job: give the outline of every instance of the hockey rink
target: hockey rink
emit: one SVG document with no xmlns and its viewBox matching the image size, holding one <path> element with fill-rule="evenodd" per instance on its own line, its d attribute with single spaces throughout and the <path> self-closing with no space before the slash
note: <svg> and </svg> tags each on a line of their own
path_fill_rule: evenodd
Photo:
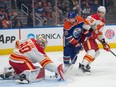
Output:
<svg viewBox="0 0 116 87">
<path fill-rule="evenodd" d="M 50 75 L 54 75 L 54 73 L 52 73 L 46 70 L 45 76 L 46 74 L 45 80 L 41 80 L 43 81 L 27 84 L 19 84 L 15 83 L 15 80 L 2 80 L 0 77 L 0 87 L 116 87 L 116 57 L 109 52 L 103 51 L 105 50 L 100 50 L 101 54 L 100 55 L 91 65 L 91 74 L 89 75 L 82 74 L 80 70 L 78 68 L 78 63 L 81 62 L 82 59 L 85 54 L 84 50 L 83 52 L 82 50 L 78 56 L 78 60 L 73 68 L 69 73 L 68 71 L 68 75 L 66 81 L 59 81 L 55 78 L 50 78 Z M 62 52 L 48 52 L 47 54 L 55 63 L 57 65 L 62 62 L 62 56 L 63 56 Z M 4 56 L 0 56 L 0 73 L 4 67 L 8 66 L 8 56 L 10 55 L 4 55 L 6 56 L 2 55 Z M 112 50 L 116 55 L 116 49 L 112 49 Z"/>
</svg>

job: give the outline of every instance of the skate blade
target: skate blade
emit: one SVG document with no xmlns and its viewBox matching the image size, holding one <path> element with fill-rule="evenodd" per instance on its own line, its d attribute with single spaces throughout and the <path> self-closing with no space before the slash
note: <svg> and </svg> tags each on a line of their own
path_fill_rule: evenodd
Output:
<svg viewBox="0 0 116 87">
<path fill-rule="evenodd" d="M 91 73 L 89 72 L 83 72 L 87 75 L 91 75 Z"/>
<path fill-rule="evenodd" d="M 16 83 L 21 84 L 27 84 L 30 83 L 26 80 L 20 81 L 22 80 L 16 80 Z"/>
<path fill-rule="evenodd" d="M 76 73 L 78 75 L 91 75 L 91 72 L 83 72 L 83 70 L 79 68 L 78 69 Z"/>
</svg>

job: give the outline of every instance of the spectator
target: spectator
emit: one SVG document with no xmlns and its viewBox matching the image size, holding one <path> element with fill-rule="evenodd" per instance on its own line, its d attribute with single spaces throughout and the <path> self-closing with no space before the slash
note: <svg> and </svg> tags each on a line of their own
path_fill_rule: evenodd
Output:
<svg viewBox="0 0 116 87">
<path fill-rule="evenodd" d="M 10 26 L 10 21 L 7 19 L 6 18 L 4 13 L 1 9 L 0 12 L 0 28 L 9 28 Z"/>
<path fill-rule="evenodd" d="M 87 1 L 82 1 L 81 8 L 82 10 L 86 5 Z"/>
<path fill-rule="evenodd" d="M 17 13 L 16 11 L 12 11 L 12 27 L 14 28 L 18 28 L 22 27 L 22 24 L 20 18 Z"/>
<path fill-rule="evenodd" d="M 6 10 L 7 7 L 5 2 L 2 1 L 4 0 L 0 0 L 0 9 L 2 9 Z"/>
<path fill-rule="evenodd" d="M 94 5 L 94 1 L 92 0 L 87 0 L 87 2 L 88 2 L 90 6 Z"/>
<path fill-rule="evenodd" d="M 47 18 L 47 14 L 44 12 L 42 15 L 43 22 L 43 26 L 47 26 L 48 25 Z"/>
<path fill-rule="evenodd" d="M 90 15 L 91 8 L 90 7 L 88 3 L 87 2 L 85 7 L 84 5 L 84 8 L 82 10 L 82 17 L 85 18 Z"/>
<path fill-rule="evenodd" d="M 39 16 L 43 16 L 42 15 L 45 11 L 45 9 L 43 7 L 41 2 L 38 2 L 36 9 L 35 7 L 35 11 Z"/>
<path fill-rule="evenodd" d="M 47 6 L 46 8 L 45 6 L 45 12 L 47 13 L 51 13 L 52 11 L 52 7 Z"/>
<path fill-rule="evenodd" d="M 69 8 L 66 8 L 65 18 L 66 17 L 67 17 L 69 12 L 72 10 L 68 7 Z"/>
<path fill-rule="evenodd" d="M 61 19 L 62 12 L 58 7 L 54 6 L 52 13 L 52 17 L 54 21 L 54 25 L 56 26 L 56 16 L 57 18 L 57 22 L 60 22 L 62 18 Z M 57 9 L 57 13 L 56 15 L 56 11 Z"/>
<path fill-rule="evenodd" d="M 52 7 L 50 2 L 48 2 L 49 12 L 52 12 Z"/>
<path fill-rule="evenodd" d="M 33 25 L 33 17 L 32 13 L 29 13 L 27 20 L 27 25 L 28 27 L 32 27 Z"/>
<path fill-rule="evenodd" d="M 2 11 L 0 11 L 0 28 L 3 28 L 2 20 L 4 19 L 4 16 Z"/>
<path fill-rule="evenodd" d="M 100 2 L 99 1 L 101 0 L 81 0 L 82 4 L 81 2 L 81 6 L 80 8 L 79 5 L 78 0 L 58 0 L 57 3 L 58 8 L 57 9 L 58 14 L 56 14 L 56 8 L 54 8 L 55 2 L 54 0 L 35 0 L 37 1 L 35 2 L 40 4 L 36 4 L 35 7 L 35 12 L 39 14 L 44 21 L 45 22 L 43 22 L 45 26 L 46 24 L 46 26 L 50 24 L 51 26 L 53 20 L 54 25 L 56 25 L 56 18 L 57 16 L 58 23 L 64 22 L 62 21 L 66 19 L 62 19 L 67 17 L 67 13 L 73 10 L 74 11 L 78 14 L 81 7 L 81 9 L 82 15 L 85 19 L 86 17 L 87 16 L 91 14 L 89 13 L 95 13 L 97 9 L 100 5 L 99 6 Z M 47 14 L 43 16 L 43 13 Z M 108 1 L 110 0 L 106 0 L 104 1 Z"/>
<path fill-rule="evenodd" d="M 70 1 L 68 0 L 63 0 L 62 6 L 65 6 L 66 4 L 70 5 Z"/>
<path fill-rule="evenodd" d="M 78 2 L 75 2 L 74 5 L 73 10 L 76 12 L 74 13 L 79 13 L 79 6 Z"/>
<path fill-rule="evenodd" d="M 57 5 L 60 10 L 62 10 L 62 3 L 59 1 Z"/>
<path fill-rule="evenodd" d="M 53 19 L 51 13 L 48 13 L 47 16 L 48 25 L 50 26 L 54 26 L 53 23 Z"/>
<path fill-rule="evenodd" d="M 91 13 L 96 13 L 97 12 L 97 8 L 100 6 L 98 0 L 95 0 L 93 5 L 91 7 Z"/>
<path fill-rule="evenodd" d="M 63 13 L 66 13 L 66 9 L 71 7 L 69 5 L 68 3 L 64 3 L 66 4 L 62 5 L 62 9 Z"/>
<path fill-rule="evenodd" d="M 44 8 L 47 7 L 47 2 L 45 0 L 43 1 L 42 2 Z"/>
</svg>

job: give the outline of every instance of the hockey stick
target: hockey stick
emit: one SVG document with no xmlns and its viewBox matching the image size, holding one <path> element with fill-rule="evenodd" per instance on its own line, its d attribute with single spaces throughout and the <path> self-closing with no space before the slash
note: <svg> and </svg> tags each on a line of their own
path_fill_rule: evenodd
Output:
<svg viewBox="0 0 116 87">
<path fill-rule="evenodd" d="M 76 59 L 78 51 L 77 52 L 71 62 L 69 68 L 68 66 L 68 70 L 67 68 L 64 75 L 66 75 L 64 77 L 66 78 L 67 77 L 67 73 L 73 68 L 75 63 L 77 59 Z M 57 78 L 57 75 L 53 75 L 55 76 L 50 76 L 50 78 Z M 88 37 L 86 37 L 83 43 L 83 45 L 86 40 L 87 42 Z M 61 79 L 60 77 L 59 82 Z M 69 44 L 69 43 L 68 42 L 68 44 Z"/>
<path fill-rule="evenodd" d="M 110 50 L 110 51 L 116 58 L 116 54 L 114 52 Z"/>
<path fill-rule="evenodd" d="M 67 73 L 73 68 L 74 64 L 74 63 L 76 60 L 77 52 L 76 54 L 71 62 L 69 67 L 68 68 L 65 72 L 64 78 L 65 77 L 66 78 L 67 77 Z M 56 72 L 55 75 L 51 75 L 50 78 L 58 78 L 58 74 Z M 61 81 L 62 79 L 61 78 L 57 81 Z"/>
<path fill-rule="evenodd" d="M 77 60 L 75 59 L 77 55 L 78 51 L 71 62 L 71 65 Z M 86 37 L 82 45 L 87 41 L 88 37 Z"/>
<path fill-rule="evenodd" d="M 69 71 L 74 67 L 74 63 L 77 59 L 76 60 L 77 52 L 76 54 L 71 62 L 69 67 L 68 68 L 65 72 L 65 77 L 67 77 L 67 75 L 68 71 Z"/>
</svg>

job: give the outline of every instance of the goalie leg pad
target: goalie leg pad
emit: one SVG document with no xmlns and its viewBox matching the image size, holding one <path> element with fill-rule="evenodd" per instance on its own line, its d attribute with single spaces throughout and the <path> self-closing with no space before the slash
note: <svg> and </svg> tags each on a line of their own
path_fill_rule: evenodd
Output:
<svg viewBox="0 0 116 87">
<path fill-rule="evenodd" d="M 40 81 L 45 79 L 45 69 L 43 68 L 38 68 L 40 69 L 30 70 L 26 70 L 19 75 L 19 79 L 15 81 L 18 83 L 26 84 L 32 82 Z"/>
<path fill-rule="evenodd" d="M 3 71 L 0 75 L 1 78 L 4 79 L 13 79 L 17 78 L 17 76 L 13 68 L 11 67 L 5 67 Z"/>
<path fill-rule="evenodd" d="M 21 74 L 23 71 L 28 70 L 32 70 L 37 68 L 32 64 L 33 63 L 29 61 L 22 63 L 18 63 L 11 61 L 9 61 L 10 65 L 12 66 L 16 73 L 17 74 Z"/>
</svg>

